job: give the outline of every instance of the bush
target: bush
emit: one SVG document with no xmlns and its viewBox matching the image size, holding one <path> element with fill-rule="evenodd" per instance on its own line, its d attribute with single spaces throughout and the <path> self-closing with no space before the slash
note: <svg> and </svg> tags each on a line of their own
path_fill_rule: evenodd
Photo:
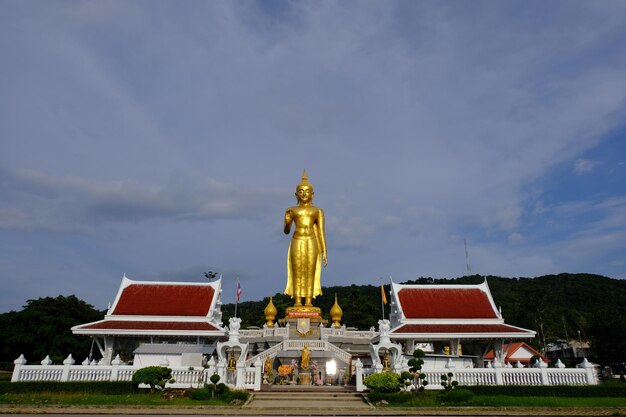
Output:
<svg viewBox="0 0 626 417">
<path fill-rule="evenodd" d="M 216 385 L 215 390 L 215 395 L 225 402 L 229 402 L 236 399 L 244 402 L 248 399 L 249 395 L 248 391 L 240 390 L 233 390 L 224 384 L 221 383 Z M 213 389 L 207 385 L 204 388 L 192 390 L 191 395 L 191 399 L 196 400 L 205 401 L 214 398 Z"/>
<path fill-rule="evenodd" d="M 412 394 L 407 392 L 401 392 L 385 393 L 377 391 L 371 391 L 367 396 L 369 401 L 372 403 L 375 403 L 379 401 L 384 400 L 392 404 L 405 404 L 410 402 L 416 397 Z"/>
<path fill-rule="evenodd" d="M 414 395 L 408 392 L 388 392 L 372 391 L 367 395 L 367 399 L 372 403 L 376 403 L 379 401 L 384 400 L 391 404 L 405 404 L 412 401 L 415 397 Z"/>
<path fill-rule="evenodd" d="M 227 387 L 227 393 L 225 393 L 224 399 L 229 402 L 233 400 L 240 400 L 246 402 L 250 395 L 247 390 L 240 390 L 234 389 L 236 390 L 228 389 Z"/>
<path fill-rule="evenodd" d="M 97 393 L 115 395 L 132 393 L 136 391 L 136 386 L 131 382 L 123 382 L 119 381 L 115 382 L 104 381 L 90 382 L 67 382 L 45 381 L 28 381 L 24 382 L 0 382 L 0 393 L 24 393 L 47 392 L 70 392 L 93 393 Z"/>
<path fill-rule="evenodd" d="M 403 382 L 397 374 L 390 372 L 384 372 L 382 373 L 374 374 L 367 376 L 364 380 L 364 384 L 369 388 L 376 391 L 383 392 L 395 392 L 400 391 L 401 387 L 403 386 Z"/>
<path fill-rule="evenodd" d="M 504 386 L 468 386 L 463 388 L 471 391 L 476 395 L 502 395 L 522 397 L 525 396 L 550 397 L 626 397 L 626 385 L 617 383 L 607 383 L 599 385 L 575 386 L 566 385 L 544 386 L 512 385 Z"/>
<path fill-rule="evenodd" d="M 212 398 L 212 391 L 210 391 L 207 387 L 199 389 L 195 389 L 191 391 L 191 399 L 194 400 L 204 401 L 209 400 Z"/>
<path fill-rule="evenodd" d="M 466 389 L 455 389 L 453 390 L 444 391 L 444 392 L 440 394 L 439 399 L 442 404 L 465 404 L 469 402 L 473 396 L 473 392 Z"/>
<path fill-rule="evenodd" d="M 155 391 L 155 388 L 163 390 L 166 383 L 173 383 L 172 372 L 170 368 L 158 366 L 151 366 L 149 367 L 145 367 L 138 370 L 133 374 L 132 382 L 138 386 L 140 384 L 146 384 L 150 386 L 151 391 Z"/>
</svg>

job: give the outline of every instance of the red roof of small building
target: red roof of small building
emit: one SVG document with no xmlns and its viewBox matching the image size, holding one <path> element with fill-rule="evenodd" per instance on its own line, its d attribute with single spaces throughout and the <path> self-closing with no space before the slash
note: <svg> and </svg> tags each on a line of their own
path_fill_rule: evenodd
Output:
<svg viewBox="0 0 626 417">
<path fill-rule="evenodd" d="M 524 348 L 530 352 L 532 356 L 538 356 L 547 362 L 547 359 L 537 351 L 525 342 L 515 342 L 511 344 L 509 349 L 509 344 L 504 344 L 502 349 L 506 354 L 505 361 L 512 361 L 529 362 L 531 358 L 515 358 L 511 359 L 510 357 L 514 355 L 520 348 Z M 484 357 L 485 360 L 493 360 L 494 356 L 494 351 L 490 350 Z"/>
<path fill-rule="evenodd" d="M 142 284 L 134 283 L 124 287 L 111 315 L 171 316 L 197 316 L 206 317 L 210 309 L 215 291 L 211 286 L 205 285 L 163 284 Z"/>
<path fill-rule="evenodd" d="M 410 288 L 403 288 L 398 291 L 398 296 L 401 307 L 406 319 L 428 319 L 432 318 L 443 319 L 468 319 L 498 318 L 498 314 L 494 309 L 487 293 L 479 288 L 473 287 L 468 288 L 427 286 L 414 286 Z"/>
<path fill-rule="evenodd" d="M 106 320 L 80 326 L 79 326 L 81 330 L 89 329 L 108 330 L 106 329 L 115 330 L 168 330 L 209 331 L 215 331 L 219 329 L 207 322 L 197 322 L 143 321 Z"/>
<path fill-rule="evenodd" d="M 512 326 L 504 324 L 404 324 L 392 330 L 392 334 L 417 333 L 428 334 L 451 333 L 449 334 L 468 333 L 518 333 L 521 335 L 526 335 L 528 331 Z"/>
</svg>

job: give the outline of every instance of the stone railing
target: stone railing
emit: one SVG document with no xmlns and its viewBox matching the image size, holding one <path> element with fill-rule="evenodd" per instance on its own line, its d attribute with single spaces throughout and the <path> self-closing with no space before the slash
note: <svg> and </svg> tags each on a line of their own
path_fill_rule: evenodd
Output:
<svg viewBox="0 0 626 417">
<path fill-rule="evenodd" d="M 456 381 L 462 386 L 481 385 L 595 385 L 599 383 L 592 364 L 584 360 L 579 368 L 549 368 L 541 365 L 536 368 L 515 368 L 507 367 L 450 369 L 426 369 L 422 370 L 429 382 L 426 389 L 441 389 L 441 375 L 452 372 Z M 357 391 L 365 390 L 362 380 L 366 375 L 373 372 L 371 368 L 366 368 L 357 365 L 356 369 Z"/>
<path fill-rule="evenodd" d="M 118 356 L 112 361 L 111 365 L 92 365 L 87 362 L 76 366 L 71 354 L 66 358 L 62 365 L 55 365 L 47 358 L 39 365 L 26 365 L 26 360 L 22 354 L 15 362 L 14 370 L 12 376 L 11 382 L 34 381 L 58 381 L 62 382 L 75 381 L 131 381 L 134 373 L 141 367 L 123 364 Z M 251 366 L 247 366 L 242 362 L 238 363 L 235 371 L 227 371 L 225 361 L 217 363 L 211 358 L 207 368 L 201 367 L 170 367 L 174 383 L 168 383 L 165 387 L 178 388 L 202 387 L 213 374 L 218 374 L 221 381 L 235 388 L 245 388 L 257 391 L 261 389 L 262 373 L 262 364 L 260 360 L 255 361 Z"/>
<path fill-rule="evenodd" d="M 272 337 L 272 336 L 288 338 L 289 333 L 289 329 L 286 327 L 281 327 L 275 326 L 271 327 L 264 325 L 263 328 L 257 329 L 243 329 L 239 330 L 240 338 L 259 338 Z"/>
<path fill-rule="evenodd" d="M 366 339 L 370 340 L 380 333 L 373 329 L 367 330 L 352 330 L 348 329 L 344 326 L 339 327 L 321 327 L 321 338 L 326 340 L 329 336 L 340 337 L 344 337 L 354 339 Z"/>
<path fill-rule="evenodd" d="M 324 340 L 320 341 L 302 340 L 285 340 L 258 354 L 245 361 L 246 365 L 248 365 L 258 360 L 264 362 L 267 357 L 271 356 L 283 351 L 303 351 L 305 344 L 312 351 L 327 351 L 331 352 L 340 360 L 349 365 L 351 358 L 351 354 Z"/>
</svg>

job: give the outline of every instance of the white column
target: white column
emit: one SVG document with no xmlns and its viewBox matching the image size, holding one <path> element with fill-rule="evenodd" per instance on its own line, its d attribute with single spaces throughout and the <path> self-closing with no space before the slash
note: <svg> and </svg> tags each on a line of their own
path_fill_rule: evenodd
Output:
<svg viewBox="0 0 626 417">
<path fill-rule="evenodd" d="M 545 362 L 540 358 L 539 358 L 535 365 L 535 367 L 540 369 L 541 373 L 541 381 L 542 385 L 550 385 L 549 379 L 548 376 L 548 372 L 547 368 L 548 366 L 546 362 Z"/>
<path fill-rule="evenodd" d="M 112 367 L 110 378 L 110 381 L 117 381 L 119 376 L 119 366 L 120 366 L 122 362 L 120 357 L 118 353 L 111 363 Z"/>
<path fill-rule="evenodd" d="M 71 354 L 69 354 L 67 358 L 63 361 L 63 368 L 62 372 L 61 381 L 65 382 L 69 380 L 69 376 L 70 368 L 75 362 Z"/>
<path fill-rule="evenodd" d="M 103 358 L 102 360 L 104 365 L 110 365 L 113 358 L 114 337 L 110 336 L 104 336 L 104 351 Z"/>
<path fill-rule="evenodd" d="M 363 392 L 364 390 L 363 377 L 363 365 L 361 361 L 357 357 L 355 368 L 356 366 L 356 391 L 359 392 Z"/>
<path fill-rule="evenodd" d="M 595 385 L 599 383 L 596 379 L 594 371 L 593 366 L 585 357 L 582 362 L 579 366 L 584 369 L 586 370 L 587 383 L 590 385 Z"/>
<path fill-rule="evenodd" d="M 503 340 L 496 340 L 493 345 L 494 357 L 494 368 L 496 368 L 504 366 L 505 358 L 504 359 L 503 348 Z"/>
<path fill-rule="evenodd" d="M 24 366 L 27 362 L 23 354 L 21 354 L 14 362 L 14 368 L 11 380 L 11 382 L 18 382 L 20 379 L 20 373 L 22 366 Z"/>
<path fill-rule="evenodd" d="M 244 388 L 245 386 L 245 380 L 244 376 L 245 368 L 245 362 L 243 361 L 238 361 L 236 365 L 236 379 L 235 384 L 236 388 Z"/>
<path fill-rule="evenodd" d="M 261 385 L 263 373 L 263 365 L 259 357 L 257 359 L 254 364 L 255 370 L 254 391 L 260 391 L 261 389 Z"/>
<path fill-rule="evenodd" d="M 220 377 L 220 381 L 224 382 L 225 384 L 226 380 L 226 361 L 222 359 L 218 361 L 217 368 L 217 373 Z"/>
</svg>

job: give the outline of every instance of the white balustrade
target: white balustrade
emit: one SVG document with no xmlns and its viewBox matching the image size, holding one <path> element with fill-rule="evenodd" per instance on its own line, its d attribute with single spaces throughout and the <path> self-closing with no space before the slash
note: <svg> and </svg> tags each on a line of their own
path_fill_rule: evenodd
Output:
<svg viewBox="0 0 626 417">
<path fill-rule="evenodd" d="M 586 368 L 547 368 L 473 368 L 453 371 L 453 379 L 457 381 L 460 386 L 486 385 L 594 385 L 598 383 L 591 372 Z M 441 375 L 447 374 L 446 370 L 423 369 L 422 371 L 429 383 L 425 389 L 441 389 Z M 358 372 L 364 376 L 376 371 L 371 368 L 364 368 Z"/>
<path fill-rule="evenodd" d="M 586 362 L 579 368 L 548 368 L 544 367 L 532 368 L 501 367 L 491 368 L 467 368 L 452 371 L 455 379 L 461 386 L 480 385 L 593 385 L 598 383 L 592 364 Z M 16 360 L 11 382 L 28 381 L 130 381 L 138 366 L 122 365 L 120 360 L 114 360 L 112 365 L 75 365 L 70 354 L 63 365 L 26 365 L 26 361 L 22 356 Z M 260 390 L 261 385 L 263 360 L 269 355 L 280 350 L 301 350 L 306 343 L 311 350 L 332 351 L 341 360 L 350 361 L 350 354 L 325 341 L 285 341 L 255 357 L 252 365 L 251 361 L 238 364 L 237 375 L 233 385 L 242 388 Z M 200 387 L 216 372 L 223 382 L 227 366 L 223 360 L 217 363 L 213 359 L 208 362 L 208 368 L 195 368 L 171 367 L 174 382 L 167 387 L 179 388 Z M 441 375 L 447 373 L 447 369 L 425 369 L 421 371 L 429 382 L 428 389 L 440 389 Z M 360 361 L 357 361 L 357 390 L 361 391 L 365 389 L 362 382 L 364 377 L 376 371 L 371 368 L 364 368 Z M 44 363 L 51 362 L 44 359 Z"/>
</svg>

